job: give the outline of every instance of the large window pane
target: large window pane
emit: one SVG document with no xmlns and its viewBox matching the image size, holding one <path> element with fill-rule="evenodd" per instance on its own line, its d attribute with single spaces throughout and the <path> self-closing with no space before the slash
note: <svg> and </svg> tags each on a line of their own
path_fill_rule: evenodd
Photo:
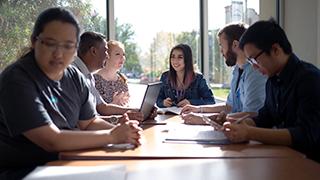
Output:
<svg viewBox="0 0 320 180">
<path fill-rule="evenodd" d="M 80 25 L 83 30 L 92 30 L 104 33 L 106 32 L 105 13 L 99 14 L 97 10 L 94 10 L 91 1 L 75 0 L 47 0 L 43 1 L 25 0 L 19 0 L 15 1 L 0 1 L 0 50 L 0 72 L 9 64 L 17 59 L 17 57 L 22 53 L 24 48 L 29 46 L 29 41 L 33 26 L 36 19 L 39 13 L 48 8 L 58 6 L 65 7 L 73 12 L 79 21 Z M 99 1 L 99 5 L 105 7 L 105 1 Z"/>
<path fill-rule="evenodd" d="M 123 72 L 127 74 L 128 77 L 143 82 L 158 80 L 161 73 L 169 69 L 169 54 L 172 47 L 179 43 L 185 43 L 191 46 L 193 53 L 194 62 L 199 62 L 198 58 L 199 56 L 199 0 L 163 0 L 159 1 L 149 0 L 115 0 L 114 5 L 115 7 L 114 12 L 116 27 L 116 39 L 124 43 L 126 47 L 127 60 Z"/>
<path fill-rule="evenodd" d="M 255 21 L 259 20 L 259 0 L 208 0 L 208 22 L 209 44 L 209 79 L 212 86 L 219 87 L 224 87 L 228 89 L 230 81 L 232 68 L 226 66 L 223 57 L 220 52 L 218 43 L 217 38 L 217 33 L 220 28 L 229 23 L 236 22 L 244 22 L 249 25 L 253 24 Z M 227 93 L 222 93 L 224 98 Z"/>
</svg>

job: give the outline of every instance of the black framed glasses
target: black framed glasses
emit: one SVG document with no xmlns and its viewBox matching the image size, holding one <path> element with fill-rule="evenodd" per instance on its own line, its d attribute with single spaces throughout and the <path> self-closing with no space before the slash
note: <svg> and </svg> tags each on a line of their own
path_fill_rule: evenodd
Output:
<svg viewBox="0 0 320 180">
<path fill-rule="evenodd" d="M 264 52 L 262 49 L 256 56 L 252 58 L 248 57 L 247 60 L 251 65 L 258 64 L 257 58 L 259 58 Z"/>
<path fill-rule="evenodd" d="M 73 43 L 69 42 L 64 43 L 58 42 L 54 40 L 44 38 L 37 36 L 36 39 L 40 41 L 40 43 L 46 47 L 48 49 L 53 52 L 59 48 L 61 48 L 64 53 L 73 53 L 77 48 L 77 43 Z"/>
</svg>

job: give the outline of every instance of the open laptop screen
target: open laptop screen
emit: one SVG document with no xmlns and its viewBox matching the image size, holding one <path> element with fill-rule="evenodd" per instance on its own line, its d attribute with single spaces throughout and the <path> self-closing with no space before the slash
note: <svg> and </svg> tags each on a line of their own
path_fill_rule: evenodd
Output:
<svg viewBox="0 0 320 180">
<path fill-rule="evenodd" d="M 141 105 L 140 110 L 144 115 L 144 120 L 146 120 L 150 114 L 153 109 L 154 106 L 156 102 L 157 98 L 158 97 L 162 82 L 156 82 L 152 83 L 149 83 L 145 92 L 143 100 Z"/>
</svg>

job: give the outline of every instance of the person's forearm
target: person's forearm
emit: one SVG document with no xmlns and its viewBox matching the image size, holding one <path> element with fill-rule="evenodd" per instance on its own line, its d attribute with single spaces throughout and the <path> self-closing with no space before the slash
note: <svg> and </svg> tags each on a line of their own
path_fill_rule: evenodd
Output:
<svg viewBox="0 0 320 180">
<path fill-rule="evenodd" d="M 106 144 L 114 142 L 114 139 L 110 133 L 110 130 L 91 131 L 69 130 L 62 130 L 58 129 L 55 125 L 51 124 L 51 125 L 42 126 L 28 131 L 23 134 L 31 141 L 44 149 L 49 152 L 58 152 L 72 150 L 86 149 L 89 148 L 101 147 Z"/>
<path fill-rule="evenodd" d="M 202 111 L 205 112 L 216 113 L 220 113 L 222 111 L 226 111 L 224 112 L 229 113 L 231 108 L 229 108 L 229 106 L 225 103 L 217 103 L 219 104 L 209 105 L 202 105 L 201 108 L 202 106 Z"/>
<path fill-rule="evenodd" d="M 101 130 L 110 129 L 114 127 L 114 125 L 109 122 L 104 120 L 105 119 L 102 119 L 98 118 L 94 120 L 89 124 L 88 125 L 84 130 Z"/>
<path fill-rule="evenodd" d="M 92 148 L 101 147 L 107 144 L 112 143 L 113 143 L 113 139 L 109 132 L 110 132 L 110 130 L 90 131 L 68 131 L 62 130 L 59 134 L 56 139 L 56 141 L 58 141 L 53 148 L 53 150 L 59 152 L 63 151 L 74 150 Z"/>
<path fill-rule="evenodd" d="M 126 111 L 130 110 L 130 108 L 126 108 L 118 105 L 113 104 L 109 104 L 103 103 L 105 104 L 100 104 L 96 107 L 99 114 L 102 115 L 107 115 L 105 116 L 112 115 L 121 115 L 125 113 Z"/>
<path fill-rule="evenodd" d="M 290 132 L 286 129 L 276 129 L 258 128 L 250 126 L 248 128 L 248 135 L 250 140 L 253 140 L 261 142 L 266 144 L 283 145 L 287 145 L 287 146 L 291 145 L 292 141 Z"/>
</svg>

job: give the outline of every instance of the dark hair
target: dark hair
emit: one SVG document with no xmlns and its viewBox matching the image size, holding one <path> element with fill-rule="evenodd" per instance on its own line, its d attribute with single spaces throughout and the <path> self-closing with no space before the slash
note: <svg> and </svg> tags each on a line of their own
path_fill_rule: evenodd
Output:
<svg viewBox="0 0 320 180">
<path fill-rule="evenodd" d="M 97 45 L 95 44 L 100 43 L 104 41 L 106 37 L 102 34 L 97 32 L 87 31 L 89 32 L 85 32 L 80 36 L 80 40 L 78 50 L 77 52 L 79 57 L 83 56 L 84 54 L 88 52 L 91 47 Z"/>
<path fill-rule="evenodd" d="M 273 44 L 277 43 L 283 50 L 286 54 L 291 54 L 292 52 L 292 47 L 283 29 L 272 19 L 271 19 L 267 21 L 259 21 L 250 26 L 248 29 L 243 35 L 240 40 L 240 48 L 243 49 L 246 44 L 251 43 L 268 54 L 269 54 Z"/>
<path fill-rule="evenodd" d="M 75 26 L 77 33 L 76 31 L 77 37 L 77 42 L 79 41 L 80 27 L 77 20 L 76 19 L 73 14 L 68 10 L 63 8 L 57 7 L 53 7 L 55 8 L 49 8 L 43 11 L 38 17 L 35 23 L 31 37 L 31 42 L 35 42 L 38 35 L 42 32 L 43 32 L 45 26 L 49 23 L 53 21 L 59 21 L 69 23 Z"/>
<path fill-rule="evenodd" d="M 242 34 L 246 31 L 247 27 L 247 25 L 243 23 L 238 23 L 236 24 L 229 24 L 224 27 L 223 28 L 219 30 L 218 34 L 217 34 L 219 38 L 223 33 L 227 36 L 226 37 L 228 42 L 228 46 L 231 47 L 232 44 L 234 40 L 235 40 L 239 41 Z"/>
<path fill-rule="evenodd" d="M 177 74 L 171 64 L 171 59 L 173 51 L 178 49 L 182 51 L 184 56 L 184 60 L 185 68 L 184 66 L 185 71 L 184 75 L 183 84 L 185 84 L 185 88 L 186 88 L 190 85 L 192 81 L 195 76 L 194 68 L 193 63 L 192 55 L 192 51 L 190 46 L 186 44 L 179 44 L 174 47 L 171 50 L 169 58 L 170 65 L 169 74 L 169 79 L 172 87 L 177 87 L 176 81 L 177 77 Z"/>
</svg>

